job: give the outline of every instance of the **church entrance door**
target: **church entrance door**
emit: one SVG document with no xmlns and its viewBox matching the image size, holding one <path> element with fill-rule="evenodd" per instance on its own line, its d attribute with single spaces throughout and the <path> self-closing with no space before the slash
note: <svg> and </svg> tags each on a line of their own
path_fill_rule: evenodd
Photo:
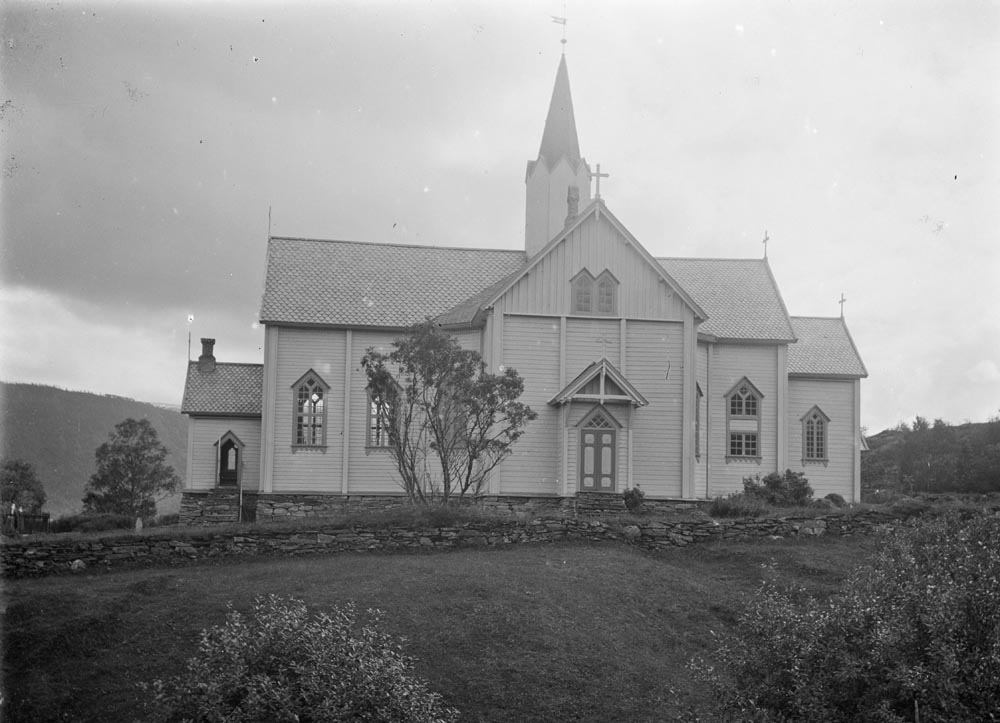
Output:
<svg viewBox="0 0 1000 723">
<path fill-rule="evenodd" d="M 580 431 L 581 458 L 580 463 L 580 491 L 614 492 L 615 487 L 615 448 L 616 430 L 609 427 L 588 427 Z"/>
</svg>

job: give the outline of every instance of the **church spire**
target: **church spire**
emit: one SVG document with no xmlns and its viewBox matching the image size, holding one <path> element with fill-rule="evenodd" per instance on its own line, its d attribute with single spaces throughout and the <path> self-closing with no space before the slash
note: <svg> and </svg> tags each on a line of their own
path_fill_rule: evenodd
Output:
<svg viewBox="0 0 1000 723">
<path fill-rule="evenodd" d="M 590 169 L 580 152 L 565 54 L 561 56 L 537 159 L 527 163 L 526 184 L 526 214 L 525 249 L 529 256 L 533 256 L 564 228 L 576 213 L 573 207 L 585 207 L 590 201 Z"/>
<path fill-rule="evenodd" d="M 575 163 L 580 160 L 580 152 L 565 55 L 560 60 L 538 156 L 545 159 L 550 168 L 562 156 Z"/>
</svg>

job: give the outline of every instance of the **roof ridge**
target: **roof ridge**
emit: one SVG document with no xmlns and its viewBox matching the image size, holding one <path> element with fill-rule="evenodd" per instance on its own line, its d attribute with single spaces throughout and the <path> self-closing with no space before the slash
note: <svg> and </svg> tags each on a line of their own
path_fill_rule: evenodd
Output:
<svg viewBox="0 0 1000 723">
<path fill-rule="evenodd" d="M 790 319 L 801 319 L 824 320 L 835 321 L 842 320 L 844 317 L 836 316 L 825 316 L 803 315 L 790 315 Z"/>
<path fill-rule="evenodd" d="M 524 248 L 492 248 L 465 246 L 448 246 L 425 244 L 407 244 L 396 242 L 366 241 L 339 239 L 323 239 L 303 237 L 277 236 L 271 236 L 268 240 L 287 241 L 297 241 L 313 243 L 334 244 L 348 244 L 370 246 L 425 249 L 448 251 L 468 251 L 499 252 L 517 254 L 524 254 Z"/>
<path fill-rule="evenodd" d="M 763 262 L 765 259 L 757 258 L 747 258 L 729 257 L 725 258 L 713 257 L 693 257 L 671 256 L 666 256 L 664 257 L 654 257 L 658 260 L 702 261 L 709 261 L 720 262 L 724 261 L 729 262 L 735 261 L 746 262 Z"/>
</svg>

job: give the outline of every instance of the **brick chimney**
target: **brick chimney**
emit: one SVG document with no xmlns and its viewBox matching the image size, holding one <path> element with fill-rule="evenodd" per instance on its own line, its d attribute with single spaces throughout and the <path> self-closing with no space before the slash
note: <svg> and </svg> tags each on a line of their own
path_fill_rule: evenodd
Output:
<svg viewBox="0 0 1000 723">
<path fill-rule="evenodd" d="M 578 186 L 572 185 L 568 187 L 567 198 L 567 205 L 568 213 L 565 222 L 566 226 L 570 225 L 577 216 L 579 212 L 579 208 L 580 190 Z"/>
<path fill-rule="evenodd" d="M 202 372 L 212 372 L 215 370 L 216 360 L 213 353 L 214 349 L 215 339 L 209 338 L 201 338 L 202 349 L 202 353 L 198 359 L 198 369 Z"/>
</svg>

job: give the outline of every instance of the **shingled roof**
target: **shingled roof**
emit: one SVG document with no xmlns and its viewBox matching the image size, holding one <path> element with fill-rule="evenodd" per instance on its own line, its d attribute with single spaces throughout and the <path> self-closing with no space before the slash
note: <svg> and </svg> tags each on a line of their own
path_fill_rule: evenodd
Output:
<svg viewBox="0 0 1000 723">
<path fill-rule="evenodd" d="M 789 345 L 788 354 L 788 371 L 790 375 L 868 377 L 867 371 L 843 319 L 835 317 L 791 317 L 791 323 L 798 339 L 797 343 Z"/>
<path fill-rule="evenodd" d="M 212 415 L 260 417 L 262 408 L 263 364 L 216 363 L 212 371 L 200 371 L 198 361 L 190 361 L 188 367 L 181 412 L 190 415 Z"/>
<path fill-rule="evenodd" d="M 269 241 L 264 292 L 260 317 L 262 322 L 326 326 L 363 326 L 404 328 L 429 316 L 434 317 L 462 303 L 503 279 L 526 263 L 524 250 L 495 250 L 316 240 L 272 237 Z"/>
<path fill-rule="evenodd" d="M 786 308 L 766 260 L 760 259 L 657 258 L 667 273 L 681 285 L 707 313 L 709 318 L 699 326 L 699 332 L 723 339 L 793 342 L 796 338 Z"/>
</svg>

